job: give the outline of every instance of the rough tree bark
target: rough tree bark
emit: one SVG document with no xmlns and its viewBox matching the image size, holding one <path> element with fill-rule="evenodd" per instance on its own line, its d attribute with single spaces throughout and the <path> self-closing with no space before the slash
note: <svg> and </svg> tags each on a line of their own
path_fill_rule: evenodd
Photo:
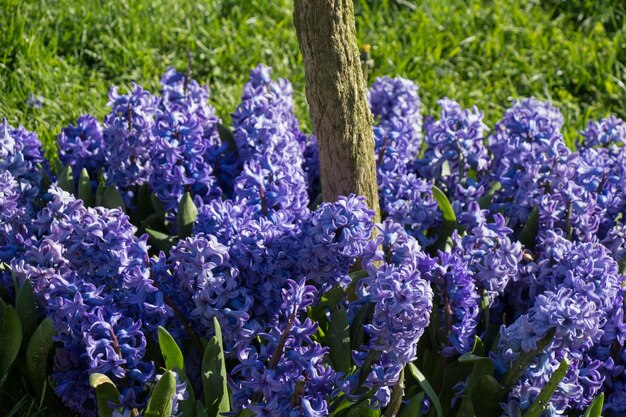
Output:
<svg viewBox="0 0 626 417">
<path fill-rule="evenodd" d="M 338 196 L 352 193 L 364 196 L 370 208 L 376 210 L 376 222 L 380 219 L 371 113 L 367 103 L 365 82 L 361 71 L 360 56 L 357 44 L 353 0 L 294 0 L 294 22 L 303 58 L 306 78 L 306 95 L 309 106 L 313 129 L 318 141 L 320 161 L 322 194 L 325 201 L 335 201 Z"/>
</svg>

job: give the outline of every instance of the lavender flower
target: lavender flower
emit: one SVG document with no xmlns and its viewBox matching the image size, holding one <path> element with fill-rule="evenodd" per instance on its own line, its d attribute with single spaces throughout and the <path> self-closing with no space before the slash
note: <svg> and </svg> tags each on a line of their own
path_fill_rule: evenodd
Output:
<svg viewBox="0 0 626 417">
<path fill-rule="evenodd" d="M 473 273 L 478 288 L 486 291 L 492 301 L 499 295 L 503 294 L 505 288 L 510 280 L 515 277 L 522 254 L 521 244 L 517 242 L 512 242 L 510 238 L 512 230 L 505 226 L 505 219 L 501 214 L 497 213 L 493 216 L 494 222 L 487 222 L 488 210 L 480 210 L 478 203 L 474 201 L 469 204 L 466 212 L 461 214 L 459 223 L 468 229 L 466 235 L 461 238 L 456 232 L 453 237 L 456 243 L 455 252 L 467 262 L 469 268 Z"/>
<path fill-rule="evenodd" d="M 236 203 L 251 207 L 255 213 L 266 216 L 275 211 L 283 211 L 298 217 L 306 213 L 308 201 L 305 179 L 302 170 L 268 154 L 264 154 L 245 163 L 242 174 L 235 180 L 234 198 Z"/>
<path fill-rule="evenodd" d="M 165 255 L 161 254 L 160 265 L 155 266 L 161 287 L 184 313 L 200 334 L 208 338 L 213 335 L 213 318 L 216 317 L 222 326 L 226 349 L 231 352 L 234 346 L 249 340 L 251 332 L 248 322 L 253 319 L 250 315 L 253 299 L 248 290 L 241 285 L 237 269 L 231 264 L 227 247 L 220 244 L 213 235 L 197 234 L 178 243 L 172 250 L 165 265 Z"/>
<path fill-rule="evenodd" d="M 234 136 L 238 154 L 243 162 L 253 159 L 256 155 L 271 154 L 283 160 L 289 166 L 301 168 L 303 160 L 302 153 L 304 149 L 306 137 L 300 133 L 297 121 L 293 114 L 292 86 L 287 80 L 272 81 L 270 76 L 271 68 L 260 65 L 251 71 L 249 82 L 244 86 L 241 103 L 231 115 L 234 129 Z"/>
<path fill-rule="evenodd" d="M 583 149 L 597 147 L 602 147 L 615 149 L 616 146 L 623 146 L 626 142 L 626 125 L 623 120 L 614 116 L 610 116 L 603 119 L 598 122 L 589 120 L 586 131 L 581 132 L 583 138 L 577 142 L 577 149 Z"/>
<path fill-rule="evenodd" d="M 39 195 L 40 191 L 39 187 L 42 176 L 42 171 L 37 168 L 37 164 L 43 164 L 44 162 L 41 144 L 36 134 L 28 131 L 21 126 L 16 129 L 9 125 L 5 118 L 0 125 L 0 171 L 8 171 L 19 184 L 22 202 L 26 207 L 30 207 L 34 199 Z"/>
<path fill-rule="evenodd" d="M 428 246 L 436 241 L 438 237 L 437 231 L 441 223 L 441 213 L 432 193 L 432 183 L 419 177 L 413 173 L 397 175 L 391 173 L 378 176 L 380 204 L 385 217 L 404 226 L 409 234 L 416 238 L 423 246 Z"/>
<path fill-rule="evenodd" d="M 374 212 L 368 208 L 363 197 L 358 197 L 351 195 L 347 197 L 340 196 L 336 203 L 323 203 L 301 227 L 302 230 L 300 248 L 295 255 L 303 274 L 316 283 L 322 292 L 336 285 L 346 285 L 350 281 L 348 276 L 349 268 L 363 252 L 364 247 L 372 232 Z"/>
<path fill-rule="evenodd" d="M 497 123 L 494 134 L 488 138 L 489 148 L 493 156 L 491 179 L 502 183 L 502 188 L 495 196 L 493 210 L 503 209 L 511 227 L 524 223 L 532 207 L 536 205 L 540 197 L 546 190 L 555 185 L 563 178 L 573 178 L 576 169 L 569 160 L 571 153 L 565 144 L 560 131 L 564 119 L 559 111 L 548 103 L 541 102 L 534 99 L 526 99 L 514 103 L 513 107 L 507 110 L 502 120 Z"/>
<path fill-rule="evenodd" d="M 119 95 L 117 86 L 110 90 L 108 104 L 111 108 L 111 112 L 104 118 L 104 133 L 103 138 L 106 149 L 106 159 L 108 163 L 107 176 L 108 182 L 124 190 L 144 184 L 153 169 L 150 157 L 154 142 L 153 129 L 155 119 L 158 113 L 158 98 L 134 83 L 129 95 Z"/>
<path fill-rule="evenodd" d="M 58 137 L 57 141 L 59 149 L 59 159 L 67 166 L 71 166 L 76 178 L 84 167 L 91 177 L 95 177 L 101 168 L 107 168 L 107 163 L 103 141 L 103 131 L 98 121 L 95 117 L 88 115 L 83 115 L 78 118 L 76 126 L 70 125 L 62 129 L 61 133 Z"/>
<path fill-rule="evenodd" d="M 426 274 L 438 293 L 440 302 L 439 311 L 440 326 L 444 329 L 444 334 L 447 340 L 445 345 L 441 351 L 444 356 L 460 355 L 471 351 L 473 346 L 480 315 L 480 299 L 471 273 L 466 262 L 459 255 L 439 252 L 436 262 Z"/>
<path fill-rule="evenodd" d="M 416 166 L 423 177 L 430 179 L 437 180 L 455 203 L 463 205 L 470 201 L 479 197 L 484 193 L 485 177 L 491 162 L 486 148 L 483 143 L 485 132 L 487 128 L 483 122 L 483 115 L 475 106 L 472 110 L 462 108 L 459 104 L 452 100 L 445 98 L 437 102 L 442 108 L 440 120 L 426 123 L 426 134 L 425 139 L 427 147 L 422 158 L 416 162 Z"/>
<path fill-rule="evenodd" d="M 407 166 L 418 154 L 421 146 L 422 126 L 421 105 L 417 86 L 409 80 L 402 78 L 379 77 L 368 90 L 368 98 L 371 110 L 375 118 L 378 118 L 378 129 L 375 129 L 376 137 L 376 152 L 378 156 L 378 166 L 389 165 L 387 158 L 396 159 L 398 164 L 403 167 Z"/>
<path fill-rule="evenodd" d="M 234 367 L 231 374 L 234 382 L 233 402 L 235 410 L 247 409 L 255 416 L 278 415 L 316 417 L 328 415 L 328 399 L 333 388 L 335 374 L 332 368 L 327 365 L 327 349 L 311 339 L 317 330 L 317 324 L 304 317 L 305 309 L 317 298 L 315 288 L 305 284 L 304 280 L 296 281 L 288 280 L 286 287 L 282 292 L 281 317 L 277 325 L 268 332 L 262 335 L 264 342 L 258 349 L 252 345 L 242 349 L 238 353 L 240 364 Z"/>
<path fill-rule="evenodd" d="M 382 254 L 371 245 L 365 262 L 367 266 L 368 276 L 358 281 L 356 286 L 357 300 L 350 305 L 350 314 L 353 318 L 358 308 L 371 308 L 373 315 L 370 323 L 365 324 L 366 342 L 359 350 L 353 352 L 353 358 L 357 366 L 363 366 L 365 362 L 372 363 L 372 368 L 363 370 L 367 375 L 363 383 L 364 387 L 377 389 L 372 400 L 372 405 L 377 408 L 384 407 L 390 401 L 391 389 L 397 382 L 401 371 L 406 364 L 415 359 L 417 343 L 429 323 L 433 296 L 429 283 L 423 279 L 415 264 L 417 260 L 424 257 L 414 239 L 404 235 L 396 247 L 406 247 L 400 252 L 406 255 L 391 260 L 391 263 L 383 262 L 375 269 L 373 261 Z M 351 398 L 358 398 L 356 391 L 361 382 L 358 373 L 348 376 L 342 383 L 343 389 Z M 381 239 L 393 245 L 394 235 L 399 230 L 389 225 L 380 227 L 386 236 Z M 405 254 L 408 249 L 418 252 L 412 255 Z"/>
<path fill-rule="evenodd" d="M 203 135 L 203 127 L 193 113 L 188 113 L 174 111 L 160 115 L 155 127 L 155 137 L 152 150 L 153 154 L 151 160 L 153 167 L 149 177 L 149 184 L 159 199 L 164 205 L 165 210 L 172 213 L 176 211 L 179 201 L 187 190 L 194 196 L 199 196 L 202 200 L 207 201 L 221 195 L 221 190 L 217 187 L 216 180 L 212 175 L 212 168 L 206 156 L 210 144 Z"/>
</svg>

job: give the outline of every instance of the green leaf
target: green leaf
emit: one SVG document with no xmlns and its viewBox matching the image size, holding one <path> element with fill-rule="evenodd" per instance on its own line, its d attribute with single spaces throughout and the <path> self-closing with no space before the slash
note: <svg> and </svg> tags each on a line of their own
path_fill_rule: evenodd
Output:
<svg viewBox="0 0 626 417">
<path fill-rule="evenodd" d="M 229 412 L 230 408 L 227 384 L 227 378 L 224 354 L 223 350 L 221 328 L 216 318 L 214 317 L 215 334 L 209 341 L 205 350 L 202 362 L 202 376 L 203 388 L 205 396 L 205 405 L 208 416 L 216 416 L 220 413 Z"/>
<path fill-rule="evenodd" d="M 151 199 L 151 194 L 150 189 L 147 183 L 143 183 L 139 188 L 137 198 L 137 212 L 139 219 L 144 219 L 156 212 L 155 211 Z"/>
<path fill-rule="evenodd" d="M 403 407 L 401 409 L 397 416 L 398 417 L 416 417 L 420 416 L 424 401 L 425 393 L 422 391 L 417 394 L 411 398 L 408 403 Z"/>
<path fill-rule="evenodd" d="M 197 402 L 196 400 L 195 415 L 197 417 L 209 417 L 205 409 L 204 410 L 204 405 L 198 400 Z"/>
<path fill-rule="evenodd" d="M 30 280 L 26 279 L 18 291 L 16 299 L 16 309 L 22 328 L 23 341 L 27 342 L 35 330 L 37 323 L 37 319 L 34 293 L 32 284 Z"/>
<path fill-rule="evenodd" d="M 358 401 L 352 406 L 348 410 L 345 414 L 345 417 L 365 417 L 365 416 L 369 417 L 380 416 L 380 410 L 373 410 L 371 406 L 371 402 L 369 396 L 365 396 L 365 397 Z"/>
<path fill-rule="evenodd" d="M 535 246 L 536 242 L 536 238 L 538 231 L 538 208 L 539 207 L 535 206 L 530 213 L 523 228 L 520 233 L 518 240 L 527 248 L 532 250 Z"/>
<path fill-rule="evenodd" d="M 60 160 L 59 158 L 55 159 L 55 173 L 57 176 L 57 177 L 61 175 L 61 174 L 65 169 L 66 168 Z"/>
<path fill-rule="evenodd" d="M 482 375 L 481 377 L 477 378 L 472 389 L 469 393 L 473 407 L 474 414 L 479 417 L 488 416 L 497 416 L 501 414 L 501 409 L 499 404 L 502 394 L 499 382 L 491 375 Z"/>
<path fill-rule="evenodd" d="M 229 146 L 229 151 L 233 151 L 236 149 L 236 145 L 234 136 L 231 130 L 219 122 L 217 125 L 218 133 L 222 142 L 228 144 Z"/>
<path fill-rule="evenodd" d="M 524 372 L 526 372 L 532 362 L 548 345 L 552 340 L 555 334 L 556 329 L 552 327 L 545 336 L 536 343 L 537 347 L 536 349 L 522 354 L 520 356 L 511 366 L 508 372 L 504 376 L 501 381 L 501 385 L 503 386 L 505 392 L 508 392 L 519 379 Z"/>
<path fill-rule="evenodd" d="M 7 375 L 9 369 L 17 356 L 19 352 L 22 340 L 22 327 L 17 313 L 12 306 L 6 306 L 0 316 L 0 385 L 1 387 Z"/>
<path fill-rule="evenodd" d="M 542 414 L 559 384 L 564 377 L 569 367 L 569 362 L 567 359 L 563 359 L 557 369 L 552 375 L 546 385 L 537 396 L 530 407 L 526 412 L 523 417 L 538 417 Z"/>
<path fill-rule="evenodd" d="M 403 367 L 399 376 L 398 381 L 392 389 L 390 400 L 385 409 L 383 413 L 383 417 L 395 417 L 398 413 L 401 407 L 404 394 L 405 380 L 405 370 Z"/>
<path fill-rule="evenodd" d="M 601 417 L 601 413 L 603 408 L 604 402 L 604 393 L 602 393 L 597 397 L 596 397 L 592 403 L 589 406 L 585 412 L 584 416 L 582 417 Z"/>
<path fill-rule="evenodd" d="M 467 394 L 463 396 L 457 417 L 473 417 L 475 413 L 472 400 L 471 399 L 471 393 L 478 380 L 484 376 L 493 376 L 494 369 L 493 362 L 488 358 L 475 355 L 467 352 L 458 359 L 459 362 L 470 363 L 473 365 L 471 374 L 469 376 L 466 380 L 465 393 Z M 497 400 L 494 406 L 498 405 Z M 499 396 L 495 396 L 499 401 Z M 498 387 L 498 394 L 499 392 L 499 385 Z M 494 405 L 490 405 L 491 408 Z"/>
<path fill-rule="evenodd" d="M 106 187 L 106 185 L 104 181 L 99 181 L 95 196 L 95 206 L 98 207 L 103 206 L 103 197 Z"/>
<path fill-rule="evenodd" d="M 623 257 L 619 262 L 618 264 L 619 268 L 619 273 L 622 275 L 626 275 L 626 257 Z"/>
<path fill-rule="evenodd" d="M 43 190 L 48 190 L 50 186 L 52 183 L 50 176 L 48 174 L 47 169 L 46 171 L 42 165 L 43 164 L 38 163 L 37 166 L 38 171 L 42 173 L 42 177 L 40 183 L 40 189 Z"/>
<path fill-rule="evenodd" d="M 72 169 L 70 166 L 66 166 L 59 176 L 58 174 L 57 182 L 58 186 L 63 190 L 69 193 L 73 194 L 75 193 L 74 180 Z"/>
<path fill-rule="evenodd" d="M 438 239 L 433 246 L 436 249 L 444 250 L 447 241 L 457 226 L 457 220 L 453 209 L 446 195 L 437 187 L 433 185 L 432 189 L 433 195 L 437 202 L 439 208 L 442 213 L 443 221 L 440 234 Z"/>
<path fill-rule="evenodd" d="M 179 204 L 177 216 L 178 228 L 178 234 L 179 238 L 185 238 L 191 236 L 194 223 L 198 215 L 198 211 L 189 192 L 185 192 Z"/>
<path fill-rule="evenodd" d="M 177 237 L 168 235 L 162 232 L 157 231 L 146 227 L 145 232 L 148 234 L 150 243 L 155 249 L 160 250 L 167 252 L 176 244 L 178 240 Z"/>
<path fill-rule="evenodd" d="M 170 417 L 172 412 L 173 402 L 176 392 L 176 382 L 175 373 L 172 371 L 166 371 L 162 376 L 154 388 L 145 412 L 143 417 Z"/>
<path fill-rule="evenodd" d="M 488 209 L 491 205 L 491 203 L 496 192 L 502 188 L 501 182 L 495 182 L 491 183 L 490 187 L 486 194 L 479 198 L 478 202 L 481 209 Z"/>
<path fill-rule="evenodd" d="M 165 361 L 165 366 L 167 370 L 172 370 L 179 369 L 184 372 L 184 361 L 182 353 L 177 343 L 166 329 L 159 325 L 158 330 L 158 338 L 161 352 Z"/>
<path fill-rule="evenodd" d="M 412 362 L 407 365 L 411 374 L 417 381 L 420 386 L 424 391 L 429 398 L 435 408 L 438 417 L 443 417 L 443 412 L 441 404 L 437 395 L 435 391 L 425 377 L 420 371 Z"/>
<path fill-rule="evenodd" d="M 155 194 L 152 194 L 151 197 L 152 206 L 157 214 L 161 219 L 162 221 L 166 218 L 165 217 L 166 212 L 162 202 L 159 199 Z"/>
<path fill-rule="evenodd" d="M 474 344 L 472 350 L 473 355 L 481 356 L 485 354 L 485 347 L 483 341 L 477 336 L 475 336 Z"/>
<path fill-rule="evenodd" d="M 350 326 L 350 332 L 351 350 L 355 350 L 362 345 L 364 337 L 364 328 L 363 324 L 364 320 L 368 313 L 369 308 L 369 304 L 365 304 L 358 308 L 356 313 Z"/>
<path fill-rule="evenodd" d="M 331 316 L 331 319 L 326 337 L 327 344 L 330 350 L 329 352 L 331 361 L 336 371 L 348 372 L 351 367 L 350 329 L 349 324 L 348 315 L 344 306 L 340 304 L 341 305 L 337 305 Z"/>
<path fill-rule="evenodd" d="M 84 167 L 81 171 L 79 179 L 78 186 L 77 198 L 82 199 L 86 207 L 92 207 L 95 201 L 94 193 L 93 192 L 89 175 L 86 169 Z"/>
<path fill-rule="evenodd" d="M 140 217 L 142 218 L 141 223 L 144 228 L 149 228 L 155 230 L 159 229 L 163 229 L 164 227 L 163 223 L 160 218 L 156 213 L 153 213 L 146 217 Z"/>
<path fill-rule="evenodd" d="M 179 402 L 179 410 L 182 414 L 181 413 L 181 417 L 196 417 L 197 413 L 196 406 L 196 400 L 194 391 L 193 386 L 187 376 L 182 370 L 176 369 L 175 373 L 176 372 L 179 378 L 179 381 L 186 383 L 186 390 L 188 398 Z"/>
<path fill-rule="evenodd" d="M 111 209 L 115 209 L 119 208 L 123 211 L 127 210 L 126 209 L 122 196 L 116 187 L 112 184 L 105 188 L 102 197 L 102 206 Z"/>
<path fill-rule="evenodd" d="M 40 395 L 42 388 L 42 381 L 45 381 L 47 377 L 47 359 L 49 354 L 53 347 L 54 343 L 53 337 L 56 332 L 53 321 L 47 316 L 39 325 L 34 332 L 28 343 L 26 351 L 26 371 L 29 382 L 35 391 Z"/>
<path fill-rule="evenodd" d="M 458 362 L 462 363 L 483 361 L 486 362 L 492 363 L 491 359 L 484 357 L 479 356 L 472 353 L 465 353 L 458 358 Z"/>
<path fill-rule="evenodd" d="M 441 167 L 441 177 L 445 178 L 451 175 L 451 171 L 449 162 L 446 158 L 442 164 Z"/>
<path fill-rule="evenodd" d="M 90 375 L 89 382 L 90 386 L 96 389 L 96 396 L 99 414 L 100 417 L 111 417 L 114 410 L 109 407 L 109 402 L 118 403 L 119 401 L 120 393 L 115 385 L 108 376 L 98 373 L 94 373 Z"/>
</svg>

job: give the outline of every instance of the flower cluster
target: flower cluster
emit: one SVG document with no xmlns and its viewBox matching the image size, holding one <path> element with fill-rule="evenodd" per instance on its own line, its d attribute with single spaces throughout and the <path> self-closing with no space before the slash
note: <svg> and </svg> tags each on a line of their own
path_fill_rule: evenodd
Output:
<svg viewBox="0 0 626 417">
<path fill-rule="evenodd" d="M 357 315 L 360 310 L 369 310 L 373 316 L 371 322 L 365 326 L 366 339 L 357 351 L 352 352 L 354 361 L 359 367 L 363 367 L 360 372 L 347 378 L 344 385 L 348 395 L 357 396 L 356 389 L 361 384 L 368 389 L 377 388 L 372 400 L 372 405 L 377 408 L 385 407 L 391 399 L 391 390 L 397 383 L 404 365 L 415 359 L 417 343 L 429 324 L 433 300 L 433 293 L 427 280 L 423 279 L 419 264 L 427 262 L 417 241 L 392 222 L 388 221 L 378 227 L 380 234 L 368 244 L 363 257 L 364 266 L 368 276 L 358 281 L 356 291 L 358 298 L 350 306 L 351 315 Z"/>
<path fill-rule="evenodd" d="M 417 168 L 424 178 L 436 180 L 453 200 L 457 204 L 465 205 L 467 202 L 475 200 L 484 194 L 486 177 L 491 161 L 484 143 L 484 135 L 487 128 L 483 121 L 483 114 L 475 107 L 471 109 L 463 109 L 459 104 L 452 100 L 445 98 L 438 101 L 438 105 L 442 108 L 439 120 L 428 119 L 425 126 L 425 137 L 426 147 L 423 157 L 416 162 Z"/>
<path fill-rule="evenodd" d="M 241 349 L 238 353 L 239 364 L 233 368 L 234 387 L 233 398 L 235 410 L 247 409 L 256 416 L 290 415 L 312 417 L 328 415 L 329 407 L 327 400 L 334 386 L 335 372 L 327 363 L 327 348 L 312 340 L 318 325 L 305 316 L 306 308 L 314 303 L 316 290 L 313 286 L 305 285 L 304 280 L 298 281 L 287 280 L 286 288 L 282 290 L 281 305 L 282 314 L 278 324 L 262 336 L 265 342 L 260 349 L 250 346 Z"/>
<path fill-rule="evenodd" d="M 470 409 L 476 376 L 463 362 L 482 356 L 479 368 L 511 389 L 498 399 L 504 417 L 526 414 L 565 359 L 571 364 L 544 408 L 544 415 L 579 415 L 602 392 L 606 398 L 603 413 L 609 417 L 622 416 L 626 409 L 626 323 L 624 319 L 626 239 L 626 123 L 614 117 L 590 122 L 574 150 L 567 147 L 561 132 L 563 117 L 553 105 L 533 99 L 517 100 L 489 134 L 481 112 L 446 98 L 439 101 L 440 115 L 423 123 L 417 85 L 402 78 L 380 77 L 367 92 L 375 120 L 373 130 L 381 224 L 362 196 L 350 195 L 318 204 L 320 168 L 316 137 L 302 132 L 293 113 L 292 87 L 287 80 L 272 80 L 270 67 L 254 67 L 232 118 L 232 129 L 222 125 L 209 101 L 209 88 L 171 68 L 163 75 L 158 96 L 134 84 L 126 95 L 112 87 L 109 96 L 110 113 L 101 121 L 85 114 L 58 135 L 60 165 L 72 167 L 75 181 L 86 170 L 93 185 L 93 197 L 85 191 L 61 177 L 56 184 L 35 134 L 2 122 L 0 134 L 0 294 L 9 304 L 26 281 L 33 285 L 38 320 L 48 316 L 56 328 L 52 379 L 54 391 L 68 407 L 84 416 L 97 416 L 96 394 L 89 384 L 89 375 L 102 372 L 117 385 L 121 396 L 108 404 L 117 416 L 141 415 L 171 356 L 157 353 L 164 328 L 185 352 L 185 369 L 176 369 L 173 416 L 201 400 L 202 340 L 222 335 L 225 371 L 233 415 L 241 412 L 256 416 L 316 416 L 356 412 L 365 404 L 391 415 L 403 406 L 402 395 L 423 389 L 403 373 L 408 364 L 418 366 L 440 396 L 451 416 Z"/>
<path fill-rule="evenodd" d="M 78 118 L 76 126 L 70 125 L 62 130 L 60 135 L 58 136 L 59 158 L 66 166 L 71 166 L 74 172 L 74 176 L 77 178 L 82 169 L 86 169 L 90 177 L 95 177 L 101 168 L 107 169 L 107 160 L 103 143 L 103 130 L 97 118 L 89 115 L 83 115 Z"/>
<path fill-rule="evenodd" d="M 455 252 L 467 262 L 479 290 L 484 290 L 492 300 L 503 293 L 509 281 L 516 276 L 519 263 L 522 257 L 522 248 L 519 242 L 511 241 L 512 230 L 505 226 L 505 218 L 497 212 L 493 216 L 494 222 L 487 222 L 488 210 L 481 210 L 477 201 L 472 201 L 466 211 L 460 215 L 459 224 L 466 228 L 466 233 L 462 238 L 457 234 L 453 235 L 456 242 Z"/>
</svg>

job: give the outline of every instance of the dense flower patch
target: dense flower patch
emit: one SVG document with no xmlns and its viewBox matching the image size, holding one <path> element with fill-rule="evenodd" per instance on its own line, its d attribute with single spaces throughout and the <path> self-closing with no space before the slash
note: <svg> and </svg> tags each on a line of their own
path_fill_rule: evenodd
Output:
<svg viewBox="0 0 626 417">
<path fill-rule="evenodd" d="M 373 115 L 377 172 L 383 223 L 373 224 L 374 214 L 361 197 L 352 195 L 319 204 L 319 164 L 316 138 L 302 132 L 293 114 L 290 82 L 271 79 L 268 67 L 255 67 L 232 116 L 232 130 L 223 125 L 208 102 L 208 88 L 171 69 L 164 74 L 158 96 L 134 84 L 124 95 L 115 87 L 109 92 L 111 112 L 101 121 L 86 114 L 58 134 L 59 161 L 54 171 L 43 157 L 37 135 L 3 121 L 0 132 L 0 282 L 5 332 L 15 303 L 22 319 L 24 346 L 49 327 L 50 384 L 65 406 L 83 416 L 202 415 L 309 416 L 403 415 L 456 416 L 575 416 L 603 408 L 604 416 L 622 416 L 626 411 L 624 292 L 626 253 L 626 123 L 613 117 L 589 123 L 573 151 L 566 146 L 561 133 L 563 118 L 554 106 L 531 98 L 516 102 L 492 129 L 483 124 L 483 114 L 444 97 L 439 118 L 422 118 L 417 86 L 405 79 L 379 78 L 368 93 Z M 19 379 L 22 371 L 31 379 L 30 347 L 21 353 L 0 349 L 0 384 Z M 22 299 L 32 286 L 33 309 L 30 328 Z"/>
</svg>

